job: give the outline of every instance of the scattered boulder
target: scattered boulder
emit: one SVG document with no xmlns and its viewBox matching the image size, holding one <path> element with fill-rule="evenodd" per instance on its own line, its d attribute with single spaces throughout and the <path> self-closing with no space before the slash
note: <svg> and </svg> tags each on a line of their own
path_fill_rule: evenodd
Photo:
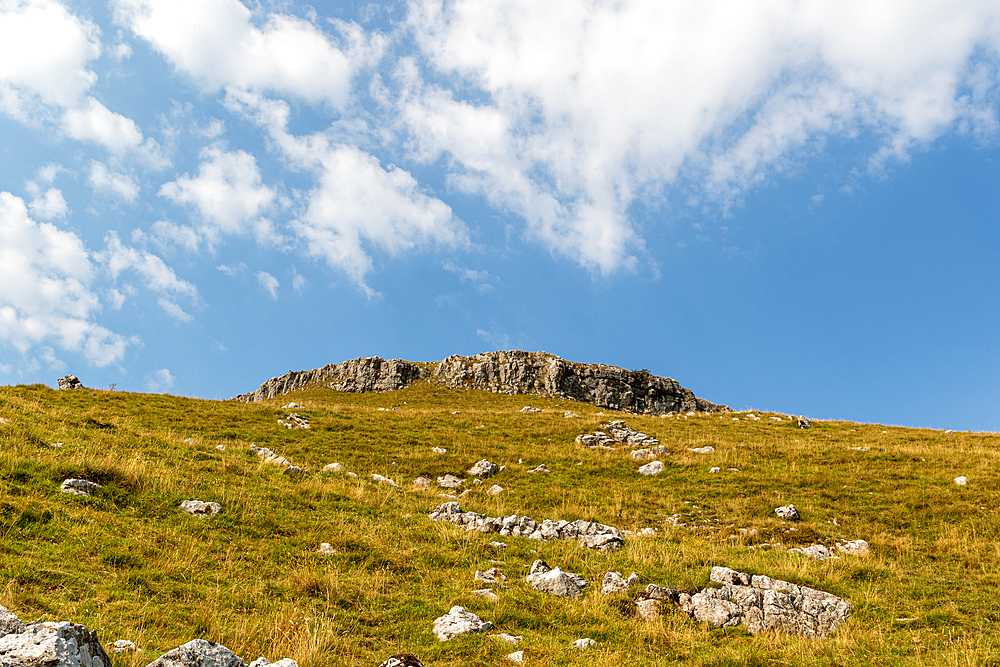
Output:
<svg viewBox="0 0 1000 667">
<path fill-rule="evenodd" d="M 644 621 L 650 622 L 658 620 L 660 617 L 659 607 L 660 603 L 657 599 L 641 599 L 636 602 L 636 610 L 638 618 Z"/>
<path fill-rule="evenodd" d="M 0 604 L 0 637 L 10 634 L 18 634 L 24 632 L 26 626 L 21 619 Z"/>
<path fill-rule="evenodd" d="M 372 474 L 371 479 L 377 483 L 386 485 L 390 486 L 394 488 L 402 488 L 393 480 L 378 474 Z"/>
<path fill-rule="evenodd" d="M 496 484 L 487 489 L 486 494 L 492 496 L 498 495 L 504 492 L 504 488 Z"/>
<path fill-rule="evenodd" d="M 968 480 L 966 476 L 959 476 L 954 479 L 955 484 L 960 486 L 964 486 L 968 484 Z"/>
<path fill-rule="evenodd" d="M 498 568 L 494 567 L 484 571 L 476 571 L 474 577 L 474 581 L 481 581 L 485 583 L 502 585 L 502 582 L 507 580 L 507 577 Z"/>
<path fill-rule="evenodd" d="M 279 419 L 277 423 L 284 426 L 288 429 L 309 429 L 310 427 L 308 420 L 300 415 L 293 412 L 288 415 L 284 420 Z"/>
<path fill-rule="evenodd" d="M 473 465 L 467 472 L 470 476 L 484 479 L 490 477 L 498 472 L 500 468 L 499 465 L 492 463 L 486 459 L 482 459 Z"/>
<path fill-rule="evenodd" d="M 116 653 L 137 652 L 139 649 L 132 641 L 124 639 L 120 639 L 109 643 L 107 646 L 112 652 Z"/>
<path fill-rule="evenodd" d="M 682 593 L 674 589 L 653 584 L 649 584 L 638 596 L 642 599 L 646 599 L 662 601 L 670 601 L 676 603 L 680 601 Z"/>
<path fill-rule="evenodd" d="M 520 412 L 525 413 L 540 413 L 543 411 L 540 409 L 529 406 L 523 406 L 525 407 L 521 408 Z"/>
<path fill-rule="evenodd" d="M 250 663 L 250 667 L 299 667 L 296 660 L 289 658 L 285 658 L 272 663 L 264 657 L 260 657 Z"/>
<path fill-rule="evenodd" d="M 776 508 L 774 511 L 780 518 L 790 521 L 799 521 L 801 518 L 797 508 L 792 504 Z"/>
<path fill-rule="evenodd" d="M 20 632 L 13 632 L 0 637 L 0 667 L 111 667 L 111 662 L 95 633 L 84 626 L 66 622 L 45 622 L 37 621 L 25 625 Z"/>
<path fill-rule="evenodd" d="M 657 533 L 657 530 L 651 527 L 647 527 L 642 529 L 637 534 L 642 537 L 656 537 Z"/>
<path fill-rule="evenodd" d="M 617 528 L 594 522 L 578 520 L 572 522 L 545 520 L 540 524 L 528 516 L 521 517 L 514 515 L 503 517 L 493 517 L 473 512 L 462 512 L 458 502 L 452 501 L 438 506 L 430 513 L 429 518 L 435 521 L 447 521 L 463 527 L 467 531 L 475 530 L 486 533 L 498 533 L 502 536 L 514 535 L 541 541 L 598 537 L 603 539 L 587 540 L 583 545 L 604 551 L 617 549 L 622 545 L 621 533 Z"/>
<path fill-rule="evenodd" d="M 297 403 L 291 402 L 286 405 L 282 406 L 282 409 L 305 409 L 306 406 L 295 404 Z"/>
<path fill-rule="evenodd" d="M 586 535 L 579 537 L 579 544 L 588 548 L 607 553 L 607 552 L 616 551 L 622 547 L 624 543 L 623 539 L 617 535 L 606 533 L 593 535 Z"/>
<path fill-rule="evenodd" d="M 834 554 L 827 546 L 820 544 L 815 544 L 807 547 L 795 548 L 789 548 L 788 553 L 796 553 L 805 555 L 818 560 L 826 560 L 834 556 Z"/>
<path fill-rule="evenodd" d="M 202 639 L 194 639 L 162 655 L 145 667 L 246 667 L 246 663 L 226 647 L 220 644 Z"/>
<path fill-rule="evenodd" d="M 412 654 L 407 653 L 389 656 L 379 667 L 424 667 L 418 658 Z"/>
<path fill-rule="evenodd" d="M 870 549 L 868 544 L 863 538 L 851 541 L 839 541 L 836 545 L 837 551 L 841 553 L 858 556 L 864 556 L 868 554 Z"/>
<path fill-rule="evenodd" d="M 545 466 L 547 465 L 543 463 L 535 468 L 527 471 L 527 472 L 532 473 L 548 473 L 552 472 Z"/>
<path fill-rule="evenodd" d="M 638 472 L 644 476 L 653 476 L 658 474 L 664 470 L 665 466 L 663 462 L 657 460 L 642 466 L 638 468 Z"/>
<path fill-rule="evenodd" d="M 67 494 L 92 497 L 94 493 L 103 486 L 86 480 L 71 478 L 64 480 L 60 487 L 62 493 Z"/>
<path fill-rule="evenodd" d="M 222 509 L 220 504 L 213 502 L 206 502 L 198 500 L 185 500 L 180 505 L 181 510 L 193 516 L 214 516 L 220 513 Z"/>
<path fill-rule="evenodd" d="M 447 641 L 462 634 L 487 632 L 493 627 L 491 622 L 485 622 L 475 614 L 460 606 L 453 606 L 448 613 L 436 619 L 433 624 L 433 631 L 440 641 Z"/>
<path fill-rule="evenodd" d="M 289 460 L 282 456 L 278 455 L 268 448 L 264 447 L 260 447 L 254 444 L 249 445 L 249 450 L 257 455 L 263 462 L 275 465 L 282 466 L 286 468 L 292 465 Z"/>
<path fill-rule="evenodd" d="M 709 454 L 714 453 L 715 450 L 713 446 L 705 446 L 701 447 L 693 448 L 688 448 L 688 450 L 694 453 L 703 454 Z"/>
<path fill-rule="evenodd" d="M 622 576 L 619 572 L 613 571 L 609 571 L 603 577 L 601 590 L 602 594 L 607 595 L 623 592 L 629 591 L 629 584 Z"/>
<path fill-rule="evenodd" d="M 318 553 L 325 555 L 336 555 L 336 551 L 335 551 L 330 543 L 323 542 L 319 546 Z"/>
<path fill-rule="evenodd" d="M 721 467 L 716 466 L 711 468 L 710 467 L 709 473 L 712 474 L 716 474 L 721 472 Z"/>
<path fill-rule="evenodd" d="M 634 572 L 630 574 L 630 575 L 626 581 L 631 586 L 637 585 L 640 581 L 640 577 Z"/>
<path fill-rule="evenodd" d="M 523 636 L 517 636 L 511 635 L 507 633 L 500 633 L 494 636 L 508 644 L 515 644 L 523 640 Z"/>
<path fill-rule="evenodd" d="M 588 638 L 584 638 L 576 640 L 572 643 L 572 647 L 580 650 L 584 650 L 595 647 L 597 646 L 597 642 L 592 639 Z"/>
<path fill-rule="evenodd" d="M 436 454 L 444 454 L 448 453 L 446 448 L 438 447 L 432 447 L 432 452 Z"/>
<path fill-rule="evenodd" d="M 659 445 L 658 440 L 643 433 L 626 426 L 625 422 L 621 420 L 615 420 L 602 425 L 602 428 L 607 428 L 610 432 L 612 438 L 616 441 L 632 447 L 653 447 Z"/>
<path fill-rule="evenodd" d="M 58 378 L 57 383 L 59 390 L 84 389 L 84 386 L 77 376 L 73 375 L 67 375 L 62 377 Z"/>
<path fill-rule="evenodd" d="M 215 449 L 221 452 L 225 452 L 227 448 L 226 447 L 225 445 L 221 444 L 217 445 L 216 445 Z"/>
<path fill-rule="evenodd" d="M 803 429 L 807 429 L 812 427 L 812 422 L 804 417 L 800 415 L 797 420 L 797 424 L 799 428 Z"/>
<path fill-rule="evenodd" d="M 290 465 L 281 473 L 286 476 L 297 476 L 303 474 L 304 472 L 302 468 L 294 465 Z"/>
<path fill-rule="evenodd" d="M 710 581 L 724 584 L 719 588 L 706 588 L 687 599 L 681 599 L 681 606 L 698 620 L 709 623 L 714 627 L 731 627 L 743 624 L 751 634 L 767 631 L 811 637 L 827 637 L 847 621 L 853 608 L 850 602 L 832 594 L 763 576 L 746 574 L 722 567 L 713 567 L 710 577 Z"/>
<path fill-rule="evenodd" d="M 576 598 L 580 596 L 583 588 L 589 585 L 589 581 L 575 574 L 565 572 L 559 567 L 552 569 L 542 560 L 536 560 L 532 566 L 526 580 L 532 587 L 541 592 L 561 597 Z"/>
<path fill-rule="evenodd" d="M 595 431 L 592 433 L 586 434 L 582 434 L 576 437 L 575 442 L 584 446 L 592 448 L 613 449 L 613 445 L 615 444 L 615 440 L 606 433 L 602 431 Z"/>
<path fill-rule="evenodd" d="M 499 597 L 492 589 L 486 588 L 484 589 L 478 589 L 471 592 L 472 595 L 489 601 L 495 601 L 499 599 Z"/>
<path fill-rule="evenodd" d="M 564 411 L 564 415 L 563 413 L 564 418 L 575 418 L 579 417 L 579 415 L 573 412 L 569 411 Z"/>
<path fill-rule="evenodd" d="M 415 489 L 426 490 L 430 489 L 433 483 L 431 479 L 421 476 L 415 479 L 412 483 Z"/>
<path fill-rule="evenodd" d="M 447 474 L 436 479 L 440 487 L 449 489 L 458 487 L 465 481 L 451 474 Z"/>
<path fill-rule="evenodd" d="M 324 466 L 320 471 L 327 472 L 339 472 L 343 471 L 343 467 L 340 463 L 334 462 L 336 463 L 331 463 Z"/>
<path fill-rule="evenodd" d="M 513 662 L 520 664 L 523 664 L 524 660 L 524 650 L 520 650 L 507 655 L 507 658 Z"/>
</svg>

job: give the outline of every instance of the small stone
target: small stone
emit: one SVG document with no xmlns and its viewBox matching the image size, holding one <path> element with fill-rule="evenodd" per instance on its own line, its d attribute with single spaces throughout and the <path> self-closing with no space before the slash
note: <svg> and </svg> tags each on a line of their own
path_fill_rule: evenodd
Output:
<svg viewBox="0 0 1000 667">
<path fill-rule="evenodd" d="M 812 422 L 809 420 L 799 415 L 797 422 L 799 428 L 803 429 L 807 429 L 812 427 Z"/>
<path fill-rule="evenodd" d="M 447 641 L 462 634 L 486 632 L 493 627 L 491 622 L 485 622 L 475 614 L 460 606 L 453 606 L 448 613 L 434 620 L 433 630 L 440 642 Z"/>
<path fill-rule="evenodd" d="M 486 459 L 482 459 L 473 465 L 467 472 L 470 476 L 481 478 L 488 478 L 495 474 L 499 471 L 499 466 L 491 462 Z"/>
<path fill-rule="evenodd" d="M 721 468 L 716 466 L 717 467 L 713 467 L 708 471 L 712 474 L 713 474 L 721 472 Z"/>
<path fill-rule="evenodd" d="M 408 654 L 398 654 L 391 656 L 378 666 L 380 667 L 425 667 L 415 655 L 407 653 Z"/>
<path fill-rule="evenodd" d="M 821 544 L 816 544 L 807 547 L 797 548 L 792 548 L 787 551 L 790 553 L 799 553 L 821 561 L 834 557 L 829 548 Z"/>
<path fill-rule="evenodd" d="M 646 527 L 638 532 L 638 535 L 642 537 L 656 537 L 657 533 L 656 529 L 650 527 Z"/>
<path fill-rule="evenodd" d="M 319 546 L 318 553 L 326 555 L 336 555 L 336 551 L 335 551 L 330 543 L 323 542 Z"/>
<path fill-rule="evenodd" d="M 626 581 L 630 587 L 636 585 L 640 582 L 640 578 L 637 574 L 632 572 Z"/>
<path fill-rule="evenodd" d="M 295 404 L 297 403 L 292 402 L 288 404 L 283 406 L 282 405 L 282 409 L 304 409 L 305 407 L 306 406 Z"/>
<path fill-rule="evenodd" d="M 437 483 L 443 488 L 457 488 L 465 481 L 451 474 L 447 474 L 437 478 Z"/>
<path fill-rule="evenodd" d="M 637 471 L 644 476 L 653 476 L 658 474 L 664 470 L 665 466 L 662 461 L 654 461 L 642 466 Z"/>
<path fill-rule="evenodd" d="M 356 473 L 352 472 L 347 472 L 346 475 L 348 478 L 357 479 L 358 477 L 358 475 Z"/>
<path fill-rule="evenodd" d="M 220 444 L 216 446 L 215 449 L 221 452 L 225 452 L 227 450 L 226 449 L 225 445 Z"/>
<path fill-rule="evenodd" d="M 507 658 L 513 662 L 520 664 L 524 663 L 524 650 L 520 650 L 507 655 Z"/>
<path fill-rule="evenodd" d="M 110 650 L 116 653 L 123 653 L 131 651 L 138 651 L 138 648 L 132 641 L 123 639 L 113 641 L 107 645 Z"/>
<path fill-rule="evenodd" d="M 623 592 L 627 592 L 629 588 L 628 582 L 623 578 L 619 572 L 609 571 L 603 576 L 601 594 L 608 595 Z"/>
<path fill-rule="evenodd" d="M 523 640 L 523 636 L 517 636 L 511 635 L 507 633 L 500 633 L 494 636 L 506 643 L 515 644 Z"/>
<path fill-rule="evenodd" d="M 422 476 L 415 479 L 412 484 L 416 488 L 421 490 L 425 490 L 430 489 L 433 483 L 431 479 Z"/>
<path fill-rule="evenodd" d="M 954 479 L 955 484 L 960 486 L 964 486 L 968 484 L 968 480 L 966 476 L 959 476 Z"/>
<path fill-rule="evenodd" d="M 636 602 L 637 611 L 637 615 L 641 620 L 649 622 L 658 620 L 660 618 L 659 605 L 659 601 L 654 599 L 644 599 Z"/>
<path fill-rule="evenodd" d="M 98 490 L 103 486 L 86 480 L 69 478 L 65 480 L 61 485 L 60 489 L 62 493 L 67 494 L 91 497 Z"/>
<path fill-rule="evenodd" d="M 444 454 L 448 453 L 446 448 L 438 447 L 432 447 L 432 452 L 436 454 Z"/>
<path fill-rule="evenodd" d="M 539 413 L 543 411 L 540 409 L 529 406 L 524 406 L 526 407 L 521 408 L 520 412 L 525 413 Z"/>
<path fill-rule="evenodd" d="M 574 418 L 579 417 L 579 415 L 575 413 L 568 411 L 564 411 L 564 415 L 563 413 L 564 418 Z"/>
<path fill-rule="evenodd" d="M 576 640 L 572 643 L 572 647 L 580 650 L 584 650 L 595 647 L 597 646 L 597 642 L 592 639 L 588 638 L 584 638 Z"/>
<path fill-rule="evenodd" d="M 331 463 L 324 466 L 321 470 L 324 472 L 339 472 L 343 471 L 343 467 L 340 463 L 334 462 L 336 463 Z"/>
<path fill-rule="evenodd" d="M 526 471 L 532 473 L 547 473 L 551 472 L 544 463 L 533 469 Z"/>
<path fill-rule="evenodd" d="M 498 549 L 505 549 L 509 546 L 505 543 L 497 541 L 496 541 L 489 543 L 489 546 Z"/>
<path fill-rule="evenodd" d="M 51 443 L 49 446 L 52 448 L 60 448 L 64 446 L 64 442 L 54 442 L 56 443 Z"/>
<path fill-rule="evenodd" d="M 393 480 L 378 474 L 372 474 L 371 479 L 377 483 L 390 486 L 394 488 L 402 488 Z"/>
<path fill-rule="evenodd" d="M 474 580 L 492 584 L 501 584 L 502 581 L 506 581 L 507 577 L 495 567 L 494 567 L 484 571 L 475 571 Z"/>
<path fill-rule="evenodd" d="M 688 450 L 694 453 L 703 454 L 709 454 L 714 453 L 715 450 L 713 446 L 705 446 L 701 447 L 693 448 L 688 448 Z"/>
<path fill-rule="evenodd" d="M 194 516 L 214 516 L 220 513 L 222 508 L 220 504 L 213 502 L 207 502 L 196 500 L 185 500 L 179 506 L 182 511 Z"/>
<path fill-rule="evenodd" d="M 282 474 L 288 476 L 295 476 L 303 474 L 303 470 L 300 466 L 289 465 L 283 472 Z"/>
<path fill-rule="evenodd" d="M 496 484 L 492 485 L 486 492 L 487 495 L 493 496 L 498 495 L 504 491 L 503 487 Z"/>
<path fill-rule="evenodd" d="M 455 415 L 460 414 L 460 412 L 459 410 L 455 410 L 450 412 L 452 413 L 450 414 Z"/>
<path fill-rule="evenodd" d="M 859 539 L 851 541 L 843 541 L 836 543 L 837 552 L 858 556 L 864 556 L 868 554 L 870 550 L 869 544 L 864 539 Z"/>
<path fill-rule="evenodd" d="M 791 521 L 799 521 L 801 518 L 797 509 L 794 505 L 790 504 L 789 505 L 776 508 L 774 511 L 780 518 Z"/>
<path fill-rule="evenodd" d="M 486 588 L 487 589 L 482 589 L 474 590 L 470 593 L 474 596 L 484 599 L 488 601 L 495 601 L 499 599 L 499 596 L 490 589 Z"/>
</svg>

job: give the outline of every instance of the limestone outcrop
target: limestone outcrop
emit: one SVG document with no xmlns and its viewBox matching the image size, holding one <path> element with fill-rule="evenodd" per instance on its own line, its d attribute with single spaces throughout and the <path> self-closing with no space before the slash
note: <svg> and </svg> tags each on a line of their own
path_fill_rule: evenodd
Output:
<svg viewBox="0 0 1000 667">
<path fill-rule="evenodd" d="M 538 395 L 591 403 L 604 408 L 644 414 L 663 414 L 671 412 L 730 412 L 730 408 L 700 399 L 672 379 L 653 375 L 644 370 L 632 371 L 615 366 L 571 362 L 544 352 L 515 351 L 488 352 L 468 357 L 453 355 L 439 362 L 419 364 L 398 359 L 386 360 L 379 357 L 360 358 L 307 371 L 290 371 L 284 375 L 270 379 L 253 392 L 236 396 L 234 400 L 248 403 L 268 399 L 307 387 L 322 386 L 344 392 L 385 392 L 403 388 L 419 379 L 428 377 L 433 381 L 450 387 L 477 389 L 500 393 Z"/>
<path fill-rule="evenodd" d="M 0 667 L 56 666 L 63 667 L 111 667 L 111 662 L 94 632 L 84 626 L 67 622 L 36 622 L 27 624 L 22 631 L 9 633 L 0 638 Z"/>
</svg>

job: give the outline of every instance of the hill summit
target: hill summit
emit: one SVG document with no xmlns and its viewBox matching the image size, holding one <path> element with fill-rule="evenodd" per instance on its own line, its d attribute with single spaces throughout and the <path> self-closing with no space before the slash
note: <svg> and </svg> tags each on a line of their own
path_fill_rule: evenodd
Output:
<svg viewBox="0 0 1000 667">
<path fill-rule="evenodd" d="M 514 350 L 481 353 L 473 356 L 452 355 L 439 362 L 410 362 L 399 359 L 385 360 L 377 356 L 354 359 L 306 371 L 292 371 L 264 382 L 256 391 L 236 396 L 233 400 L 249 403 L 268 399 L 311 386 L 324 385 L 334 390 L 359 393 L 395 391 L 422 379 L 456 388 L 477 389 L 508 394 L 527 394 L 568 399 L 593 404 L 599 407 L 639 414 L 664 414 L 672 412 L 731 412 L 730 408 L 703 400 L 671 378 L 652 375 L 646 370 L 631 370 L 609 365 L 571 362 L 549 353 Z"/>
</svg>

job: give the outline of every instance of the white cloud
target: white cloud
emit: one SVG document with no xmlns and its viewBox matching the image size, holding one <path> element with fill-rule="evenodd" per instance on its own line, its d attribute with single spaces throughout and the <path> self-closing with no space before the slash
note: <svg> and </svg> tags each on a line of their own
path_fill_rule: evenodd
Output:
<svg viewBox="0 0 1000 667">
<path fill-rule="evenodd" d="M 236 265 L 220 265 L 216 267 L 221 272 L 230 277 L 235 277 L 240 275 L 248 269 L 247 265 L 243 262 L 240 262 Z"/>
<path fill-rule="evenodd" d="M 451 208 L 441 200 L 424 193 L 413 176 L 406 170 L 392 166 L 384 168 L 376 157 L 352 145 L 338 141 L 335 137 L 322 132 L 300 137 L 287 132 L 288 106 L 284 102 L 267 100 L 255 95 L 228 90 L 226 107 L 253 120 L 265 128 L 284 158 L 297 168 L 315 175 L 318 184 L 307 194 L 305 211 L 289 224 L 305 245 L 307 255 L 325 260 L 329 266 L 343 271 L 371 296 L 375 293 L 365 284 L 365 277 L 373 268 L 367 245 L 393 255 L 431 244 L 458 246 L 469 243 L 464 225 L 453 216 Z"/>
<path fill-rule="evenodd" d="M 66 110 L 62 119 L 62 127 L 67 136 L 77 140 L 91 142 L 102 146 L 114 154 L 133 153 L 155 168 L 165 167 L 168 163 L 156 141 L 151 138 L 145 138 L 133 120 L 110 110 L 96 99 L 88 96 L 78 106 Z"/>
<path fill-rule="evenodd" d="M 255 274 L 258 280 L 260 287 L 270 295 L 272 299 L 277 300 L 278 298 L 278 293 L 279 281 L 272 275 L 264 271 L 260 271 Z"/>
<path fill-rule="evenodd" d="M 197 232 L 210 248 L 218 242 L 223 234 L 243 234 L 249 231 L 260 241 L 273 244 L 276 235 L 270 222 L 260 216 L 269 207 L 275 198 L 275 191 L 262 183 L 261 174 L 254 157 L 245 151 L 226 151 L 217 145 L 202 150 L 198 176 L 186 175 L 162 185 L 159 194 L 178 204 L 193 206 L 198 211 L 200 222 Z"/>
<path fill-rule="evenodd" d="M 61 191 L 56 188 L 50 188 L 43 193 L 39 193 L 28 205 L 33 215 L 44 220 L 49 220 L 55 218 L 64 218 L 69 211 L 68 205 Z"/>
<path fill-rule="evenodd" d="M 308 280 L 296 271 L 294 267 L 293 268 L 292 283 L 293 291 L 301 295 L 306 287 L 308 286 Z"/>
<path fill-rule="evenodd" d="M 682 186 L 727 205 L 747 190 L 785 169 L 814 144 L 830 136 L 851 138 L 868 132 L 881 144 L 869 167 L 876 170 L 955 128 L 997 134 L 997 69 L 978 67 L 979 61 L 995 62 L 1000 44 L 1000 8 L 995 1 L 830 0 L 804 3 L 792 0 L 758 3 L 724 0 L 678 3 L 649 0 L 538 2 L 527 0 L 485 3 L 474 0 L 411 0 L 408 24 L 420 47 L 417 59 L 400 61 L 386 99 L 395 101 L 414 158 L 430 163 L 445 158 L 450 164 L 450 184 L 524 217 L 530 237 L 603 273 L 627 266 L 645 251 L 628 210 L 638 200 Z"/>
<path fill-rule="evenodd" d="M 94 269 L 87 250 L 81 239 L 71 232 L 61 230 L 49 223 L 37 223 L 30 218 L 23 200 L 3 191 L 0 195 L 0 282 L 4 287 L 0 292 L 0 340 L 23 353 L 44 342 L 81 354 L 93 365 L 106 366 L 122 359 L 128 346 L 138 340 L 124 338 L 93 321 L 101 307 L 98 298 L 89 288 L 94 278 Z"/>
<path fill-rule="evenodd" d="M 165 393 L 172 388 L 175 384 L 176 379 L 171 373 L 169 369 L 163 368 L 146 375 L 145 380 L 145 385 L 148 392 L 153 393 Z"/>
<path fill-rule="evenodd" d="M 130 203 L 134 202 L 138 197 L 140 190 L 137 182 L 127 174 L 115 171 L 102 162 L 96 160 L 91 162 L 88 178 L 88 183 L 98 193 L 109 195 Z"/>
<path fill-rule="evenodd" d="M 180 278 L 160 257 L 123 244 L 114 232 L 110 232 L 105 238 L 106 248 L 96 256 L 115 280 L 125 271 L 133 272 L 142 279 L 147 289 L 158 295 L 157 303 L 170 315 L 181 321 L 189 321 L 194 318 L 173 301 L 181 297 L 186 298 L 193 304 L 200 302 L 197 288 L 191 283 Z M 120 292 L 113 301 L 120 306 Z"/>
<path fill-rule="evenodd" d="M 474 284 L 480 292 L 484 293 L 493 290 L 492 280 L 493 276 L 487 271 L 470 269 L 465 267 L 460 267 L 451 262 L 446 262 L 442 265 L 445 270 L 458 276 L 460 281 L 464 283 L 468 282 Z"/>
<path fill-rule="evenodd" d="M 350 57 L 333 44 L 327 35 L 311 23 L 289 15 L 271 13 L 259 28 L 255 24 L 251 11 L 238 0 L 115 0 L 114 5 L 117 19 L 160 52 L 180 71 L 188 75 L 205 91 L 213 92 L 229 86 L 251 91 L 291 95 L 309 102 L 327 102 L 338 109 L 344 105 L 350 91 L 352 68 Z M 349 25 L 343 25 L 348 37 L 355 33 Z"/>
</svg>

